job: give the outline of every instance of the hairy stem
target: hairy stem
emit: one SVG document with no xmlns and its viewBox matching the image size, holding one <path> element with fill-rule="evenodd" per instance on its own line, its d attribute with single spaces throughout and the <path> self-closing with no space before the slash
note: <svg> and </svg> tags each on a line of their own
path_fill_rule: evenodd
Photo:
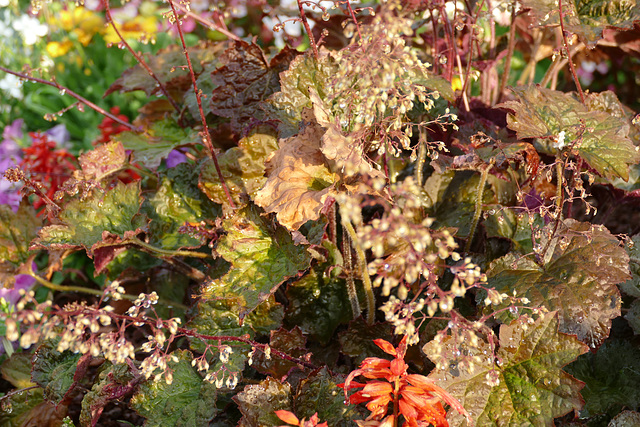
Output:
<svg viewBox="0 0 640 427">
<path fill-rule="evenodd" d="M 366 320 L 368 324 L 373 324 L 375 317 L 375 298 L 370 277 L 367 270 L 366 256 L 363 249 L 359 244 L 357 234 L 350 221 L 343 216 L 343 225 L 349 236 L 356 253 L 359 266 L 361 273 L 363 285 L 367 300 L 367 315 Z"/>
<path fill-rule="evenodd" d="M 464 252 L 469 252 L 473 238 L 482 212 L 483 204 L 483 200 L 484 190 L 490 169 L 492 168 L 495 162 L 495 158 L 492 158 L 488 165 L 482 170 L 480 180 L 477 189 L 477 195 L 474 214 L 471 225 L 469 234 L 465 245 Z"/>
<path fill-rule="evenodd" d="M 349 235 L 343 224 L 343 236 L 342 240 L 343 258 L 343 267 L 347 275 L 346 279 L 347 291 L 351 307 L 354 320 L 361 315 L 361 308 L 358 300 L 353 271 L 353 265 L 351 251 L 351 245 Z"/>
<path fill-rule="evenodd" d="M 136 237 L 130 239 L 132 243 L 148 251 L 153 254 L 164 256 L 181 256 L 199 258 L 211 258 L 211 255 L 201 252 L 188 251 L 182 250 L 168 250 L 156 247 L 149 244 Z"/>
</svg>

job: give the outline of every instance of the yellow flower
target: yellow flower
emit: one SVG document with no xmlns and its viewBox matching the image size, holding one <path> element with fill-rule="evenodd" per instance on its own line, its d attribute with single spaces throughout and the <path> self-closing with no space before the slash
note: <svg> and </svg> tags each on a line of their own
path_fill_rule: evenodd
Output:
<svg viewBox="0 0 640 427">
<path fill-rule="evenodd" d="M 451 85 L 453 90 L 455 91 L 458 90 L 462 90 L 462 88 L 463 88 L 461 79 L 457 76 L 454 76 L 452 79 Z"/>
<path fill-rule="evenodd" d="M 51 58 L 55 58 L 66 55 L 73 45 L 71 41 L 67 40 L 63 42 L 54 41 L 47 43 L 46 48 L 47 52 Z"/>
<path fill-rule="evenodd" d="M 99 15 L 82 7 L 77 7 L 71 10 L 67 9 L 60 11 L 58 15 L 53 20 L 51 24 L 67 32 L 73 32 L 77 37 L 80 43 L 85 46 L 89 44 L 93 36 L 103 30 L 104 26 L 104 19 Z"/>
<path fill-rule="evenodd" d="M 116 23 L 117 27 L 121 35 L 126 39 L 130 39 L 141 40 L 154 38 L 158 28 L 158 23 L 156 18 L 152 16 L 145 17 L 137 16 L 136 17 L 122 24 Z M 107 43 L 117 43 L 121 41 L 111 25 L 107 29 L 104 35 L 104 38 Z"/>
</svg>

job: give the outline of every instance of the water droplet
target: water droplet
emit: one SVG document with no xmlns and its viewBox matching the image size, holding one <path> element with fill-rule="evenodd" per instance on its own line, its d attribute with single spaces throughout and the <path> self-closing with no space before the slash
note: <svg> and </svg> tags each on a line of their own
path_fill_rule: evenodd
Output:
<svg viewBox="0 0 640 427">
<path fill-rule="evenodd" d="M 322 20 L 325 21 L 329 21 L 330 19 L 330 14 L 326 12 L 322 14 Z"/>
</svg>

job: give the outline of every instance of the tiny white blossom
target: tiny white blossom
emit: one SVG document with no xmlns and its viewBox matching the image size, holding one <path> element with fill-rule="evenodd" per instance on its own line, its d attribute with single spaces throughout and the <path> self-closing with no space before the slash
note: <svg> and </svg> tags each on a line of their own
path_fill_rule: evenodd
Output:
<svg viewBox="0 0 640 427">
<path fill-rule="evenodd" d="M 561 150 L 564 148 L 565 144 L 565 131 L 560 131 L 557 137 L 557 139 L 555 143 L 554 141 L 553 147 L 559 149 L 557 150 Z"/>
</svg>

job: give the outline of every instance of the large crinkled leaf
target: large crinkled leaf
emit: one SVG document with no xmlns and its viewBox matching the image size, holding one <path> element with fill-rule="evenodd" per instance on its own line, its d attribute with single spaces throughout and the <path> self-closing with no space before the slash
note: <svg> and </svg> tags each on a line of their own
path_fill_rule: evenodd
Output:
<svg viewBox="0 0 640 427">
<path fill-rule="evenodd" d="M 279 73 L 287 69 L 298 52 L 288 47 L 283 49 L 269 61 L 266 57 L 261 47 L 252 42 L 235 41 L 233 45 L 222 54 L 219 59 L 222 65 L 211 74 L 212 83 L 216 86 L 210 96 L 211 112 L 221 116 L 231 118 L 232 127 L 240 132 L 253 117 L 262 116 L 263 112 L 259 109 L 260 103 L 276 92 L 280 90 Z"/>
<path fill-rule="evenodd" d="M 135 163 L 139 162 L 151 169 L 155 169 L 159 166 L 163 159 L 167 157 L 172 150 L 179 146 L 189 144 L 200 143 L 200 138 L 194 130 L 181 128 L 174 120 L 167 119 L 152 123 L 150 127 L 140 134 L 132 132 L 121 132 L 111 138 L 121 143 L 126 150 L 131 150 L 131 162 Z"/>
<path fill-rule="evenodd" d="M 219 410 L 216 406 L 217 391 L 215 385 L 203 380 L 191 363 L 193 356 L 188 350 L 177 350 L 172 353 L 179 361 L 169 361 L 167 365 L 173 372 L 173 380 L 171 384 L 167 384 L 164 377 L 156 381 L 152 379 L 141 384 L 137 392 L 131 399 L 131 407 L 142 416 L 146 417 L 145 426 L 170 427 L 178 426 L 191 427 L 206 427 Z"/>
<path fill-rule="evenodd" d="M 252 427 L 279 426 L 283 422 L 273 413 L 277 410 L 291 410 L 291 391 L 288 383 L 281 383 L 277 380 L 269 377 L 258 384 L 247 386 L 244 390 L 233 397 L 243 415 L 238 425 L 240 427 Z"/>
<path fill-rule="evenodd" d="M 536 86 L 527 86 L 512 89 L 519 100 L 504 102 L 498 106 L 514 112 L 507 116 L 508 127 L 517 132 L 518 138 L 538 138 L 543 150 L 552 155 L 562 148 L 557 141 L 560 132 L 564 132 L 564 143 L 567 147 L 573 144 L 573 150 L 600 174 L 610 179 L 618 177 L 628 181 L 630 165 L 640 162 L 640 154 L 628 137 L 630 126 L 626 120 L 603 111 L 590 111 L 580 102 L 568 94 Z"/>
<path fill-rule="evenodd" d="M 54 340 L 48 340 L 37 349 L 32 360 L 33 367 L 31 373 L 32 381 L 44 389 L 44 398 L 57 404 L 60 403 L 75 383 L 75 376 L 78 365 L 82 355 L 67 350 L 61 352 L 57 350 L 59 339 Z"/>
<path fill-rule="evenodd" d="M 447 369 L 436 369 L 428 376 L 455 397 L 470 414 L 478 426 L 496 425 L 501 426 L 554 426 L 553 419 L 580 408 L 583 402 L 579 392 L 583 385 L 561 369 L 587 351 L 588 347 L 581 343 L 572 336 L 558 332 L 558 320 L 555 313 L 547 313 L 532 324 L 522 317 L 509 325 L 501 325 L 499 336 L 500 347 L 495 355 L 501 364 L 494 364 L 492 358 L 487 356 L 491 351 L 487 343 L 481 341 L 477 347 L 465 346 L 464 351 L 467 356 L 475 359 L 473 372 Z M 422 350 L 433 360 L 438 360 L 440 353 L 453 354 L 456 350 L 454 338 L 448 337 L 441 344 L 433 341 L 426 344 Z M 466 418 L 455 411 L 449 411 L 448 420 L 452 426 L 467 426 Z M 491 382 L 487 379 L 493 376 L 495 380 Z"/>
<path fill-rule="evenodd" d="M 240 318 L 244 317 L 275 292 L 284 281 L 299 274 L 310 266 L 310 257 L 305 247 L 296 245 L 289 234 L 284 228 L 274 225 L 260 215 L 259 210 L 254 206 L 249 206 L 239 211 L 231 218 L 224 221 L 223 226 L 227 234 L 219 239 L 216 250 L 225 260 L 231 263 L 231 268 L 223 277 L 211 281 L 202 287 L 202 295 L 205 299 L 236 298 L 240 307 Z"/>
<path fill-rule="evenodd" d="M 636 234 L 631 239 L 628 245 L 625 246 L 629 256 L 630 262 L 630 270 L 631 278 L 627 281 L 619 285 L 621 290 L 628 295 L 636 298 L 640 298 L 640 234 Z"/>
<path fill-rule="evenodd" d="M 302 358 L 307 354 L 306 345 L 306 339 L 303 334 L 301 329 L 296 326 L 291 331 L 281 328 L 270 332 L 269 346 L 290 356 L 297 358 Z M 264 352 L 259 352 L 254 355 L 253 362 L 251 366 L 259 372 L 265 375 L 269 375 L 275 378 L 284 378 L 291 370 L 297 366 L 297 363 L 278 357 L 266 357 Z"/>
<path fill-rule="evenodd" d="M 125 184 L 119 182 L 105 194 L 96 190 L 84 200 L 74 199 L 65 205 L 59 217 L 63 224 L 50 225 L 43 228 L 38 232 L 38 237 L 34 242 L 34 246 L 55 249 L 62 249 L 84 247 L 91 256 L 93 246 L 102 242 L 105 237 L 115 237 L 111 243 L 115 244 L 127 235 L 135 234 L 146 225 L 147 219 L 143 216 L 138 214 L 142 200 L 139 182 Z"/>
<path fill-rule="evenodd" d="M 35 210 L 28 203 L 21 203 L 16 213 L 10 206 L 4 204 L 0 205 L 0 260 L 8 261 L 16 265 L 26 262 L 29 256 L 29 244 L 36 236 L 37 231 L 41 224 L 41 220 L 37 218 Z"/>
<path fill-rule="evenodd" d="M 560 331 L 567 333 L 576 334 L 578 339 L 595 348 L 600 345 L 609 334 L 612 319 L 620 315 L 621 298 L 616 284 L 624 281 L 629 278 L 629 257 L 616 239 L 605 227 L 568 219 L 560 225 L 551 241 L 542 265 L 538 264 L 529 257 L 520 257 L 511 253 L 493 262 L 487 272 L 489 286 L 494 288 L 499 292 L 528 298 L 533 306 L 543 306 L 552 311 L 558 311 L 560 320 Z M 555 224 L 551 223 L 542 230 L 543 237 L 539 243 L 539 248 L 544 248 L 553 232 Z"/>
<path fill-rule="evenodd" d="M 232 147 L 217 158 L 224 178 L 232 198 L 237 208 L 247 204 L 247 195 L 252 199 L 267 180 L 264 176 L 266 159 L 278 149 L 276 133 L 271 127 L 261 126 L 252 130 L 250 134 L 239 141 L 237 147 Z M 229 203 L 212 160 L 207 160 L 202 166 L 199 185 L 203 192 L 213 201 L 222 205 L 225 209 L 229 210 Z"/>
<path fill-rule="evenodd" d="M 148 65 L 157 77 L 167 88 L 171 94 L 181 94 L 192 85 L 185 55 L 180 47 L 174 44 L 162 50 L 154 56 L 145 59 Z M 106 92 L 105 96 L 115 91 L 126 92 L 142 90 L 149 96 L 160 92 L 156 81 L 142 65 L 138 64 L 122 73 L 121 77 L 116 80 Z M 207 41 L 188 48 L 188 51 L 194 71 L 198 75 L 202 72 L 203 64 L 213 61 L 226 47 L 226 43 L 216 43 Z"/>
<path fill-rule="evenodd" d="M 151 220 L 149 225 L 150 243 L 168 250 L 176 250 L 182 248 L 198 248 L 205 242 L 186 233 L 180 232 L 180 228 L 186 223 L 198 223 L 205 220 L 214 220 L 219 214 L 219 209 L 198 189 L 198 170 L 191 165 L 183 163 L 166 171 L 166 175 L 161 177 L 161 184 L 156 193 L 145 201 L 146 212 Z"/>
<path fill-rule="evenodd" d="M 125 150 L 121 143 L 112 140 L 90 151 L 86 152 L 79 156 L 79 162 L 81 167 L 81 171 L 74 171 L 74 178 L 81 180 L 92 180 L 99 181 L 122 169 L 126 162 L 127 158 Z"/>
<path fill-rule="evenodd" d="M 280 147 L 267 163 L 267 181 L 265 185 L 256 195 L 255 202 L 269 213 L 275 213 L 279 222 L 290 230 L 295 231 L 308 221 L 313 221 L 318 219 L 328 197 L 335 193 L 333 184 L 338 180 L 338 176 L 330 171 L 320 147 L 321 140 L 326 130 L 315 122 L 308 124 L 300 134 L 280 141 Z"/>
<path fill-rule="evenodd" d="M 578 35 L 584 42 L 593 47 L 603 36 L 604 28 L 632 29 L 635 22 L 640 21 L 640 7 L 635 1 L 617 0 L 610 1 L 598 0 L 567 0 L 562 2 L 564 26 L 567 30 Z M 524 9 L 530 9 L 530 13 L 534 16 L 536 24 L 542 26 L 555 26 L 560 25 L 560 18 L 557 0 L 523 0 L 522 5 Z"/>
<path fill-rule="evenodd" d="M 31 380 L 31 369 L 32 365 L 31 358 L 31 354 L 27 353 L 13 353 L 13 355 L 2 363 L 0 370 L 3 379 L 18 389 L 26 388 L 35 385 Z"/>
<path fill-rule="evenodd" d="M 286 292 L 289 303 L 287 310 L 287 320 L 293 325 L 297 325 L 309 336 L 323 345 L 327 344 L 340 324 L 345 323 L 353 318 L 345 281 L 334 277 L 325 277 L 313 269 L 312 272 L 299 280 L 288 285 Z"/>
<path fill-rule="evenodd" d="M 585 354 L 573 363 L 566 367 L 566 371 L 586 384 L 581 393 L 586 403 L 580 415 L 587 417 L 613 410 L 617 412 L 622 407 L 637 408 L 640 403 L 640 347 L 635 343 L 620 339 L 608 340 L 594 353 Z"/>
<path fill-rule="evenodd" d="M 269 116 L 281 122 L 280 129 L 282 137 L 289 137 L 297 133 L 299 128 L 299 123 L 302 118 L 302 111 L 313 106 L 310 97 L 311 90 L 315 91 L 323 100 L 326 96 L 329 85 L 338 67 L 331 55 L 326 50 L 321 50 L 321 54 L 317 61 L 310 51 L 293 59 L 288 70 L 280 73 L 280 91 L 270 97 L 266 106 Z"/>
<path fill-rule="evenodd" d="M 391 325 L 388 323 L 376 323 L 372 325 L 367 324 L 363 317 L 359 317 L 349 323 L 348 329 L 340 333 L 338 338 L 344 354 L 355 358 L 354 364 L 358 364 L 367 357 L 385 357 L 385 353 L 374 343 L 374 339 L 383 339 L 389 341 L 393 341 L 393 334 Z"/>
<path fill-rule="evenodd" d="M 0 410 L 0 424 L 4 427 L 45 426 L 54 426 L 61 425 L 62 421 L 66 414 L 67 410 L 67 405 L 57 405 L 43 400 L 43 391 L 40 387 L 14 394 L 7 398 L 5 397 L 2 402 L 2 410 Z"/>
</svg>

